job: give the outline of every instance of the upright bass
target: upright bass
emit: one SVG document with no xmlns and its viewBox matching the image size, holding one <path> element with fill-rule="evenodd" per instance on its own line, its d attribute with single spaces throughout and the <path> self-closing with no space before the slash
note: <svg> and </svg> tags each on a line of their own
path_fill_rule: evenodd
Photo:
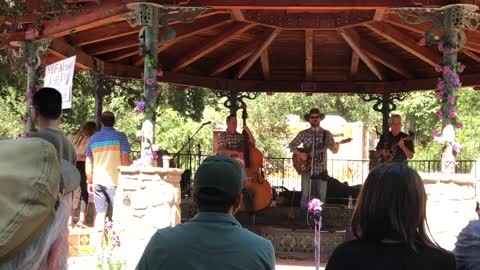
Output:
<svg viewBox="0 0 480 270">
<path fill-rule="evenodd" d="M 242 151 L 244 155 L 245 170 L 247 177 L 243 184 L 244 188 L 251 191 L 253 195 L 253 201 L 252 203 L 253 209 L 246 209 L 244 202 L 245 198 L 242 201 L 240 205 L 240 210 L 243 211 L 251 210 L 255 212 L 267 208 L 270 204 L 272 200 L 272 190 L 269 182 L 265 180 L 263 170 L 263 154 L 250 142 L 248 134 L 245 130 L 242 132 L 243 142 Z M 243 125 L 245 128 L 248 116 L 245 103 L 242 103 L 242 115 Z"/>
</svg>

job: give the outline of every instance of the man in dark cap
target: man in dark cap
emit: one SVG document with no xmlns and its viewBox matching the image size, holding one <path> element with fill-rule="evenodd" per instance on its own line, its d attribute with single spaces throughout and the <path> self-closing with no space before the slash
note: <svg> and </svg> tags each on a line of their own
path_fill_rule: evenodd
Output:
<svg viewBox="0 0 480 270">
<path fill-rule="evenodd" d="M 158 230 L 151 238 L 137 266 L 138 270 L 150 269 L 274 269 L 275 263 L 274 249 L 271 242 L 243 228 L 233 216 L 239 207 L 242 195 L 241 191 L 246 175 L 237 160 L 223 155 L 218 155 L 207 157 L 197 170 L 194 179 L 194 190 L 193 197 L 199 211 L 192 220 L 176 226 Z"/>
</svg>

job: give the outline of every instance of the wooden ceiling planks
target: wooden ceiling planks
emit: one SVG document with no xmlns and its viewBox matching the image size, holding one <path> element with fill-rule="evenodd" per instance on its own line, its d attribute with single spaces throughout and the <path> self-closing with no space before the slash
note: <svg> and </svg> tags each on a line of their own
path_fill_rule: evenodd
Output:
<svg viewBox="0 0 480 270">
<path fill-rule="evenodd" d="M 430 24 L 407 25 L 389 7 L 416 6 L 441 6 L 459 1 L 447 0 L 337 0 L 191 0 L 185 3 L 191 6 L 209 6 L 209 10 L 190 24 L 170 22 L 178 34 L 174 39 L 161 43 L 158 48 L 159 60 L 165 71 L 164 81 L 168 82 L 239 91 L 317 92 L 366 93 L 382 93 L 429 89 L 435 86 L 437 74 L 431 67 L 441 62 L 441 56 L 435 48 L 418 46 L 417 41 Z M 77 54 L 78 70 L 93 69 L 108 75 L 141 78 L 143 59 L 138 50 L 138 28 L 131 28 L 122 16 L 128 11 L 125 5 L 138 0 L 103 0 L 98 4 L 88 0 L 83 3 L 84 7 L 73 19 L 70 15 L 60 16 L 59 21 L 49 20 L 42 21 L 45 28 L 39 32 L 29 20 L 23 20 L 23 30 L 3 35 L 1 47 L 8 47 L 9 41 L 46 37 L 55 38 L 44 63 Z M 463 85 L 480 85 L 480 62 L 480 31 L 466 30 L 468 41 L 458 59 L 469 66 L 462 78 Z M 173 0 L 151 0 L 159 4 L 173 4 Z M 311 82 L 314 88 L 305 88 L 304 81 Z M 33 0 L 32 5 L 41 4 L 42 0 Z"/>
</svg>

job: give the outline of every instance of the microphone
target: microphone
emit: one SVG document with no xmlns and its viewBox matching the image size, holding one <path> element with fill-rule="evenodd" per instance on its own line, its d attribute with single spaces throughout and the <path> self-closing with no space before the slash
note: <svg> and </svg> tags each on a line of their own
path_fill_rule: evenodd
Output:
<svg viewBox="0 0 480 270">
<path fill-rule="evenodd" d="M 203 123 L 202 126 L 206 125 L 211 124 L 211 121 L 210 121 Z"/>
<path fill-rule="evenodd" d="M 319 200 L 319 199 L 314 198 L 308 202 L 308 211 L 313 213 L 314 217 L 318 219 L 321 215 L 322 209 L 321 205 L 324 203 Z"/>
</svg>

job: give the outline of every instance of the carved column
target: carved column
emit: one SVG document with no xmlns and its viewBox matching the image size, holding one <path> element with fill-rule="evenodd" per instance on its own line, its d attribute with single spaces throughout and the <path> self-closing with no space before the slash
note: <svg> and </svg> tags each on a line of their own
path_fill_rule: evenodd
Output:
<svg viewBox="0 0 480 270">
<path fill-rule="evenodd" d="M 13 42 L 12 45 L 19 47 L 18 54 L 15 50 L 13 54 L 17 57 L 26 59 L 25 65 L 27 68 L 27 83 L 26 112 L 26 124 L 25 131 L 30 132 L 33 127 L 30 111 L 30 107 L 32 104 L 32 100 L 31 98 L 36 88 L 38 81 L 38 77 L 37 70 L 41 64 L 41 58 L 48 48 L 50 43 L 50 39 L 39 39 L 41 40 L 27 41 L 17 42 Z"/>
<path fill-rule="evenodd" d="M 125 15 L 125 16 L 131 27 L 142 26 L 139 35 L 141 54 L 145 57 L 144 66 L 144 91 L 145 115 L 142 126 L 142 135 L 141 156 L 143 160 L 151 159 L 151 155 L 147 153 L 150 152 L 155 139 L 155 123 L 156 97 L 155 93 L 157 86 L 157 76 L 161 76 L 161 67 L 158 62 L 158 56 L 157 51 L 159 42 L 163 42 L 172 39 L 176 36 L 175 30 L 168 24 L 168 20 L 177 20 L 185 23 L 189 23 L 194 21 L 196 17 L 207 9 L 203 8 L 178 6 L 172 6 L 141 2 L 142 3 L 133 3 L 126 5 L 133 11 Z M 166 34 L 159 36 L 159 27 L 161 26 L 166 30 Z"/>
<path fill-rule="evenodd" d="M 436 70 L 442 73 L 442 75 L 437 86 L 437 92 L 436 97 L 441 101 L 441 109 L 435 114 L 442 117 L 442 140 L 445 144 L 443 149 L 442 158 L 442 172 L 447 173 L 455 173 L 455 158 L 453 153 L 455 141 L 455 127 L 459 124 L 454 106 L 455 102 L 454 94 L 461 85 L 459 75 L 463 70 L 463 65 L 457 61 L 458 53 L 466 42 L 466 36 L 464 32 L 464 28 L 476 29 L 480 24 L 480 14 L 476 13 L 478 6 L 466 4 L 455 4 L 445 6 L 441 8 L 398 8 L 394 9 L 407 23 L 414 24 L 430 21 L 434 24 L 429 28 L 425 34 L 425 43 L 428 45 L 437 45 L 438 50 L 443 53 L 443 58 Z"/>
<path fill-rule="evenodd" d="M 361 99 L 367 102 L 374 101 L 373 109 L 378 112 L 382 112 L 382 134 L 388 131 L 389 125 L 389 118 L 391 112 L 396 110 L 395 100 L 402 101 L 405 99 L 405 95 L 399 94 L 389 94 L 377 95 L 373 94 L 371 95 L 359 95 Z"/>
<path fill-rule="evenodd" d="M 233 91 L 228 91 L 216 90 L 215 93 L 218 98 L 222 98 L 226 97 L 228 99 L 224 102 L 224 106 L 230 110 L 230 115 L 237 115 L 237 112 L 241 107 L 244 103 L 244 99 L 248 99 L 252 100 L 259 96 L 259 93 L 247 92 L 249 93 L 244 93 Z"/>
</svg>

